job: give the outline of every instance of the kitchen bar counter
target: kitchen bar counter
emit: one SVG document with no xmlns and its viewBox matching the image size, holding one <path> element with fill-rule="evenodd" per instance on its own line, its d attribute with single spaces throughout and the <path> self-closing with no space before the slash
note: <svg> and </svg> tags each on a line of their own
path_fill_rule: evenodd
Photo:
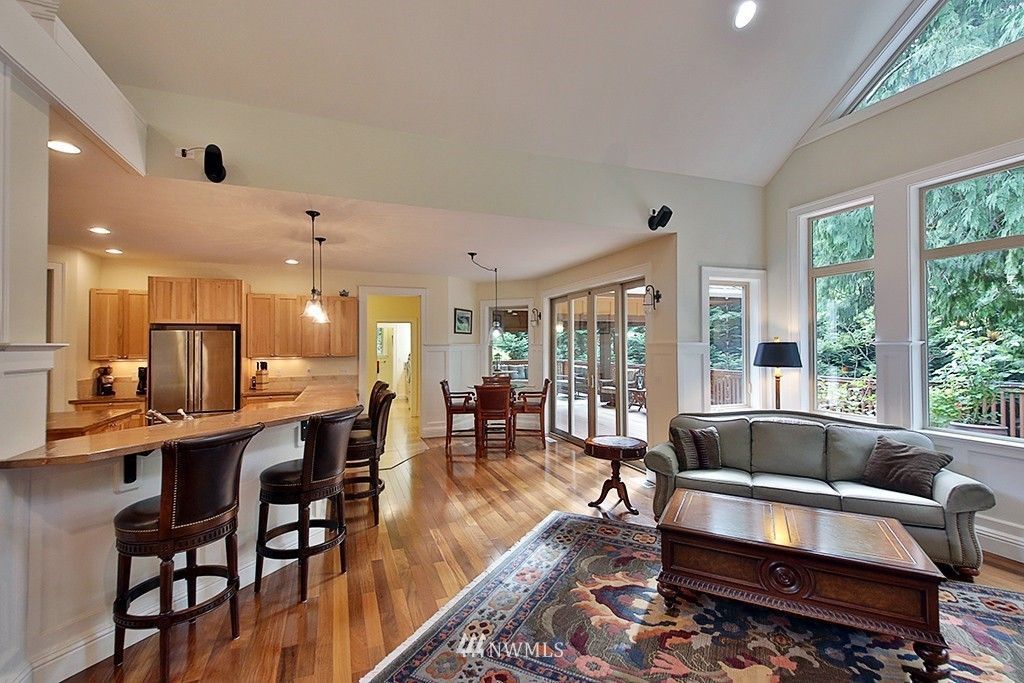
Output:
<svg viewBox="0 0 1024 683">
<path fill-rule="evenodd" d="M 125 423 L 130 417 L 141 413 L 141 409 L 132 405 L 118 408 L 104 408 L 51 413 L 47 415 L 46 435 L 48 441 L 52 441 L 76 437 L 103 430 L 116 430 L 125 428 Z"/>
<path fill-rule="evenodd" d="M 355 406 L 358 402 L 355 386 L 351 384 L 313 382 L 305 387 L 295 400 L 287 403 L 251 404 L 236 412 L 184 421 L 89 435 L 50 442 L 38 448 L 0 460 L 0 469 L 36 467 L 95 462 L 130 455 L 145 454 L 157 449 L 167 440 L 204 436 L 263 423 L 270 426 L 301 421 L 315 414 Z"/>
</svg>

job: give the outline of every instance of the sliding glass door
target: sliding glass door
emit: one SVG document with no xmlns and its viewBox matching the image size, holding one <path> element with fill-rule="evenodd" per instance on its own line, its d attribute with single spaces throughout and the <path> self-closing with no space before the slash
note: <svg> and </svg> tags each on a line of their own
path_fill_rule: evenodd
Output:
<svg viewBox="0 0 1024 683">
<path fill-rule="evenodd" d="M 553 432 L 579 443 L 594 434 L 627 434 L 646 438 L 646 403 L 643 399 L 644 351 L 637 352 L 636 345 L 643 346 L 643 333 L 646 328 L 641 301 L 637 302 L 637 282 L 610 285 L 561 297 L 550 301 L 552 375 L 555 379 L 555 397 L 551 403 Z M 636 408 L 636 417 L 627 414 L 631 406 Z M 640 365 L 629 362 L 629 358 L 642 360 Z M 632 340 L 627 353 L 627 337 Z"/>
</svg>

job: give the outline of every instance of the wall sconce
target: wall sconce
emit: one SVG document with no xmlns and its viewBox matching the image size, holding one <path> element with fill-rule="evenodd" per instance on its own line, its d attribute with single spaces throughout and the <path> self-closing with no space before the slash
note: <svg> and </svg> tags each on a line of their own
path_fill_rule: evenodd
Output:
<svg viewBox="0 0 1024 683">
<path fill-rule="evenodd" d="M 653 285 L 649 284 L 645 287 L 643 302 L 644 309 L 648 311 L 656 310 L 657 304 L 661 301 L 662 297 L 661 293 Z"/>
<path fill-rule="evenodd" d="M 536 326 L 540 323 L 542 319 L 542 315 L 540 311 L 535 307 L 530 310 L 530 322 L 531 326 Z"/>
</svg>

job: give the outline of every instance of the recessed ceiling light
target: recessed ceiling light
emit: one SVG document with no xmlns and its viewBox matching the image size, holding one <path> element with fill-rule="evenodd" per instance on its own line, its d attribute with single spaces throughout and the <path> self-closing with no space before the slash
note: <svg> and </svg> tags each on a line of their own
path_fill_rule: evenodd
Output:
<svg viewBox="0 0 1024 683">
<path fill-rule="evenodd" d="M 115 248 L 110 248 L 105 250 L 106 253 L 114 255 L 119 255 L 123 254 L 123 251 L 119 249 Z"/>
<path fill-rule="evenodd" d="M 284 261 L 286 265 L 298 265 L 299 261 L 293 258 L 289 258 Z"/>
<path fill-rule="evenodd" d="M 49 140 L 47 143 L 47 147 L 52 150 L 55 151 L 68 154 L 79 154 L 82 150 L 74 144 L 60 140 Z"/>
<path fill-rule="evenodd" d="M 753 20 L 757 10 L 757 3 L 753 0 L 746 0 L 738 6 L 734 19 L 734 28 L 741 29 L 745 27 Z"/>
<path fill-rule="evenodd" d="M 88 229 L 92 233 L 100 235 L 107 235 L 112 233 L 108 228 L 100 226 L 95 226 Z"/>
</svg>

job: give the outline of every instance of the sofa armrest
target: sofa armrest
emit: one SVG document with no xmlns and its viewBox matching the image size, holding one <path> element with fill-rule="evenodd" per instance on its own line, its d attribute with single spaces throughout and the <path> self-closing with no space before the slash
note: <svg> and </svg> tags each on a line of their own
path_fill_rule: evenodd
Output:
<svg viewBox="0 0 1024 683">
<path fill-rule="evenodd" d="M 947 514 L 953 514 L 986 510 L 993 507 L 996 503 L 994 494 L 990 488 L 984 484 L 973 479 L 947 469 L 942 469 L 936 474 L 933 484 L 932 498 L 943 506 Z"/>
<path fill-rule="evenodd" d="M 672 478 L 679 472 L 679 465 L 677 455 L 671 443 L 666 442 L 649 449 L 646 454 L 644 460 L 645 465 L 651 470 L 659 474 Z"/>
</svg>

